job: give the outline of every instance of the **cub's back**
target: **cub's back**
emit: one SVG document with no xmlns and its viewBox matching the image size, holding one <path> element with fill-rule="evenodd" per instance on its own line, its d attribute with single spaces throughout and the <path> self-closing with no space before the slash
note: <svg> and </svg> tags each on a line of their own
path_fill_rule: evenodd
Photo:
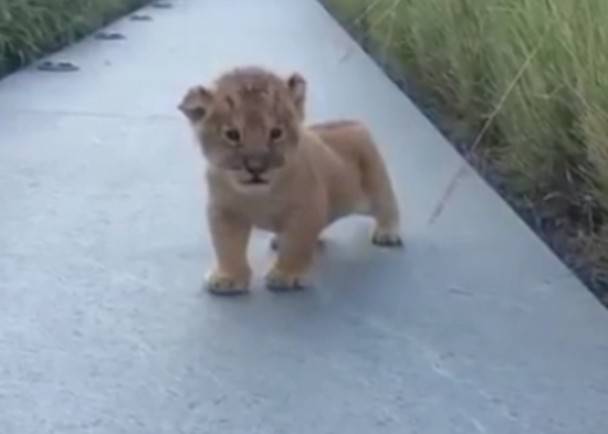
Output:
<svg viewBox="0 0 608 434">
<path fill-rule="evenodd" d="M 370 135 L 366 128 L 359 122 L 347 120 L 340 120 L 321 123 L 311 125 L 310 128 L 325 144 L 345 160 L 360 165 L 362 160 L 368 152 L 368 148 L 373 145 Z"/>
<path fill-rule="evenodd" d="M 326 173 L 328 179 L 334 219 L 350 213 L 365 213 L 368 207 L 367 192 L 370 175 L 377 167 L 378 154 L 371 136 L 366 127 L 359 122 L 346 120 L 314 124 L 308 127 L 342 163 L 332 169 L 330 173 Z"/>
</svg>

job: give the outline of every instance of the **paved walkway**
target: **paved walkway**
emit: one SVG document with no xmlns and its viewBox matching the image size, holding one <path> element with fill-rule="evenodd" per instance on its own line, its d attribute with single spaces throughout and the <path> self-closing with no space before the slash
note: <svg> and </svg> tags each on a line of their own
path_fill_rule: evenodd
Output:
<svg viewBox="0 0 608 434">
<path fill-rule="evenodd" d="M 608 314 L 573 276 L 475 174 L 468 172 L 436 221 L 429 218 L 461 160 L 444 139 L 314 0 L 176 0 L 174 9 L 148 9 L 152 22 L 121 20 L 108 29 L 126 34 L 126 41 L 87 40 L 50 57 L 54 60 L 75 62 L 81 69 L 73 73 L 48 73 L 29 68 L 0 82 L 0 432 L 4 434 L 79 433 L 127 434 L 220 433 L 419 433 L 606 434 L 608 430 Z M 240 63 L 259 63 L 287 72 L 298 70 L 310 80 L 310 119 L 355 115 L 370 123 L 382 146 L 406 210 L 408 248 L 402 253 L 380 251 L 367 244 L 369 222 L 355 219 L 338 223 L 328 231 L 329 247 L 317 263 L 317 289 L 283 296 L 263 290 L 259 277 L 250 297 L 222 300 L 200 292 L 202 277 L 213 258 L 203 218 L 202 162 L 190 139 L 190 133 L 176 106 L 186 87 Z M 251 251 L 257 270 L 264 270 L 271 258 L 265 235 L 256 236 Z"/>
</svg>

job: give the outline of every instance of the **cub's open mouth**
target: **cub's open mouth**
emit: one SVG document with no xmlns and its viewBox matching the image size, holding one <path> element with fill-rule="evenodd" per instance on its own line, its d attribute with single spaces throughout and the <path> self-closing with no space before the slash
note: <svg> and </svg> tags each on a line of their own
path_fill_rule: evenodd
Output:
<svg viewBox="0 0 608 434">
<path fill-rule="evenodd" d="M 251 178 L 242 182 L 243 184 L 248 185 L 264 185 L 268 184 L 268 181 L 260 177 L 256 176 L 255 176 Z"/>
</svg>

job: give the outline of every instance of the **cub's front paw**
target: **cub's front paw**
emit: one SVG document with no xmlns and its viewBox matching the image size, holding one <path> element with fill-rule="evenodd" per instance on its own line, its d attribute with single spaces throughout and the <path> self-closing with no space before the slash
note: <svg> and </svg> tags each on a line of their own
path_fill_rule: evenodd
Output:
<svg viewBox="0 0 608 434">
<path fill-rule="evenodd" d="M 207 276 L 205 284 L 206 288 L 210 293 L 218 295 L 239 295 L 247 292 L 249 288 L 249 277 L 238 277 L 229 275 L 218 270 L 215 270 Z"/>
<path fill-rule="evenodd" d="M 389 230 L 380 228 L 376 228 L 373 234 L 372 239 L 373 244 L 381 247 L 396 248 L 403 246 L 403 241 L 401 236 L 399 232 L 395 230 Z"/>
<path fill-rule="evenodd" d="M 299 290 L 303 289 L 309 286 L 309 285 L 304 276 L 301 274 L 285 272 L 274 267 L 266 276 L 266 286 L 269 290 L 279 292 Z"/>
</svg>

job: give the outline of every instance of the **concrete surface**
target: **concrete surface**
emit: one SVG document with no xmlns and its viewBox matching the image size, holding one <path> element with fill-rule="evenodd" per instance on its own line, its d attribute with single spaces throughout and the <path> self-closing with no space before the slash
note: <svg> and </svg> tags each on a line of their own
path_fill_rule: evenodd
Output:
<svg viewBox="0 0 608 434">
<path fill-rule="evenodd" d="M 0 82 L 0 434 L 80 433 L 423 433 L 604 434 L 608 432 L 608 313 L 476 175 L 468 171 L 437 221 L 428 220 L 461 160 L 437 132 L 314 0 L 183 0 L 169 10 L 149 9 L 153 22 L 118 21 L 108 29 L 125 33 L 126 41 L 86 40 L 50 58 L 75 62 L 82 70 L 72 73 L 46 73 L 29 68 Z M 251 296 L 234 299 L 215 298 L 200 291 L 203 274 L 213 259 L 203 217 L 202 162 L 191 141 L 187 126 L 175 108 L 187 86 L 208 79 L 228 66 L 254 62 L 287 72 L 299 70 L 310 80 L 310 119 L 355 116 L 369 122 L 382 146 L 406 210 L 408 246 L 404 253 L 385 252 L 368 245 L 369 222 L 357 219 L 340 222 L 328 231 L 329 244 L 316 269 L 317 288 L 297 294 L 279 295 L 263 290 L 259 277 L 271 260 L 266 234 L 257 236 L 250 252 L 259 276 Z"/>
</svg>

